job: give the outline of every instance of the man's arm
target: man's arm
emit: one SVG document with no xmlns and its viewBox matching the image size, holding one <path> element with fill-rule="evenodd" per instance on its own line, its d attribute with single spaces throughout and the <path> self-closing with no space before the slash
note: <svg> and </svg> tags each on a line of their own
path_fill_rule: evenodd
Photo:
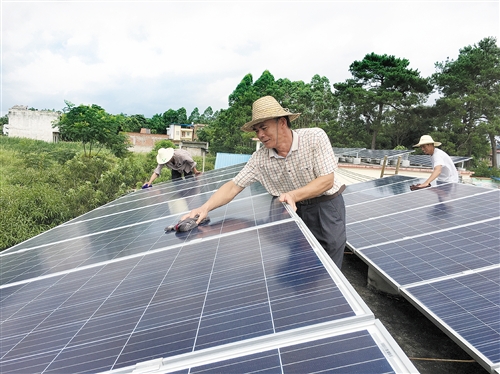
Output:
<svg viewBox="0 0 500 374">
<path fill-rule="evenodd" d="M 191 212 L 183 216 L 181 220 L 188 218 L 193 218 L 197 215 L 199 216 L 197 221 L 198 225 L 203 219 L 207 217 L 210 211 L 226 204 L 233 200 L 235 196 L 241 192 L 244 188 L 238 186 L 232 181 L 227 182 L 212 195 L 207 202 L 200 207 L 192 210 Z"/>
<path fill-rule="evenodd" d="M 442 165 L 436 165 L 432 173 L 428 178 L 426 181 L 421 184 L 418 185 L 418 187 L 425 187 L 429 185 L 433 181 L 440 175 L 442 169 Z"/>
<path fill-rule="evenodd" d="M 280 195 L 279 200 L 288 204 L 296 211 L 296 202 L 316 197 L 333 187 L 334 181 L 334 173 L 332 173 L 327 175 L 318 177 L 309 183 L 305 186 L 295 190 L 284 193 Z"/>
<path fill-rule="evenodd" d="M 153 182 L 158 176 L 159 175 L 155 172 L 153 172 L 153 174 L 151 176 L 150 180 L 143 185 L 143 187 L 147 187 L 151 186 Z"/>
</svg>

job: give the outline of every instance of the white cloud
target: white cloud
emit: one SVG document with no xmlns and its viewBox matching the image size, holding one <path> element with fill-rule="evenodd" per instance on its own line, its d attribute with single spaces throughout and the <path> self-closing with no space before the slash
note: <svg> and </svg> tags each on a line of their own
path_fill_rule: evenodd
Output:
<svg viewBox="0 0 500 374">
<path fill-rule="evenodd" d="M 409 59 L 411 68 L 418 69 L 425 77 L 433 73 L 435 62 L 457 57 L 460 48 L 479 42 L 483 37 L 499 35 L 499 5 L 497 1 L 303 1 L 213 1 L 69 2 L 4 2 L 2 6 L 2 116 L 13 105 L 20 104 L 41 109 L 62 109 L 65 99 L 76 103 L 96 103 L 111 113 L 144 114 L 149 117 L 169 109 L 187 108 L 188 113 L 197 106 L 201 112 L 209 106 L 215 110 L 227 108 L 227 98 L 245 75 L 251 73 L 256 81 L 267 68 L 277 79 L 284 78 L 309 82 L 315 74 L 327 77 L 331 83 L 342 81 L 350 76 L 348 69 L 352 61 L 361 59 L 368 53 L 387 54 Z"/>
</svg>

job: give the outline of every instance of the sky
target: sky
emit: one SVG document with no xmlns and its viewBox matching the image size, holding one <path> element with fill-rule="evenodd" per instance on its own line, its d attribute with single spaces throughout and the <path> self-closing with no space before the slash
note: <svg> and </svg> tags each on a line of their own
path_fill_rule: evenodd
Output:
<svg viewBox="0 0 500 374">
<path fill-rule="evenodd" d="M 310 83 L 314 75 L 328 78 L 332 85 L 350 78 L 349 66 L 371 52 L 409 59 L 409 68 L 418 70 L 424 78 L 436 72 L 435 63 L 457 58 L 461 49 L 492 35 L 500 42 L 500 0 L 481 1 L 400 0 L 396 1 L 272 1 L 167 1 L 21 1 L 1 0 L 1 86 L 0 109 L 3 117 L 13 105 L 25 105 L 36 109 L 63 110 L 66 100 L 76 105 L 97 104 L 111 114 L 143 114 L 148 118 L 171 109 L 185 108 L 188 116 L 196 107 L 202 114 L 209 106 L 215 111 L 228 108 L 228 96 L 248 73 L 256 81 L 266 69 L 277 79 L 286 79 Z"/>
</svg>

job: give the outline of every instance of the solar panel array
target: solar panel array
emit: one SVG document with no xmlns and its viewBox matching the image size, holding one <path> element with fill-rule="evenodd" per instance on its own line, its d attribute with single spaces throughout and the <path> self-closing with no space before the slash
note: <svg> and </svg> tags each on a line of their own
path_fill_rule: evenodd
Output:
<svg viewBox="0 0 500 374">
<path fill-rule="evenodd" d="M 373 150 L 362 148 L 341 148 L 333 147 L 334 152 L 336 156 L 355 157 L 363 159 L 378 160 L 378 161 L 382 160 L 386 156 L 390 159 L 400 156 L 408 155 L 410 153 L 414 152 L 414 150 Z"/>
<path fill-rule="evenodd" d="M 428 167 L 432 167 L 431 155 L 409 155 L 410 166 L 411 165 Z M 450 156 L 454 164 L 463 164 L 463 163 L 472 159 L 472 157 L 460 156 Z"/>
<path fill-rule="evenodd" d="M 212 193 L 241 169 L 241 165 L 207 172 L 196 178 L 155 185 L 150 189 L 136 191 L 0 253 L 0 301 L 1 305 L 0 372 L 23 373 L 169 372 L 176 373 L 265 372 L 269 373 L 371 371 L 391 373 L 417 372 L 413 365 L 294 213 L 266 192 L 259 183 L 247 188 L 233 202 L 211 212 L 209 223 L 186 233 L 164 232 L 165 227 L 175 223 L 188 211 L 203 204 Z"/>
<path fill-rule="evenodd" d="M 464 184 L 444 184 L 422 190 L 410 191 L 409 186 L 423 180 L 398 176 L 348 186 L 344 194 L 348 219 L 347 234 L 349 247 L 369 265 L 371 269 L 418 308 L 462 347 L 486 369 L 492 372 L 500 371 L 500 190 L 490 189 Z"/>
</svg>

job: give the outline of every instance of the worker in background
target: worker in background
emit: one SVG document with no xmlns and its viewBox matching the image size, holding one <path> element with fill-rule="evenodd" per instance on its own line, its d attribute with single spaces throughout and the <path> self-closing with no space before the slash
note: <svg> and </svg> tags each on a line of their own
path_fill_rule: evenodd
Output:
<svg viewBox="0 0 500 374">
<path fill-rule="evenodd" d="M 195 168 L 197 164 L 188 152 L 182 149 L 164 148 L 159 148 L 157 156 L 157 161 L 158 165 L 151 176 L 150 180 L 142 186 L 143 190 L 145 188 L 151 187 L 154 180 L 160 175 L 161 171 L 165 166 L 172 170 L 172 180 L 183 178 L 189 178 L 202 173 Z"/>
<path fill-rule="evenodd" d="M 437 179 L 437 183 L 458 183 L 459 181 L 458 172 L 452 160 L 448 154 L 437 147 L 442 144 L 439 142 L 435 142 L 430 135 L 422 135 L 418 144 L 414 145 L 414 147 L 420 147 L 424 153 L 431 156 L 431 159 L 433 171 L 426 181 L 416 186 L 418 188 L 424 188 L 430 186 L 431 182 Z"/>
</svg>

